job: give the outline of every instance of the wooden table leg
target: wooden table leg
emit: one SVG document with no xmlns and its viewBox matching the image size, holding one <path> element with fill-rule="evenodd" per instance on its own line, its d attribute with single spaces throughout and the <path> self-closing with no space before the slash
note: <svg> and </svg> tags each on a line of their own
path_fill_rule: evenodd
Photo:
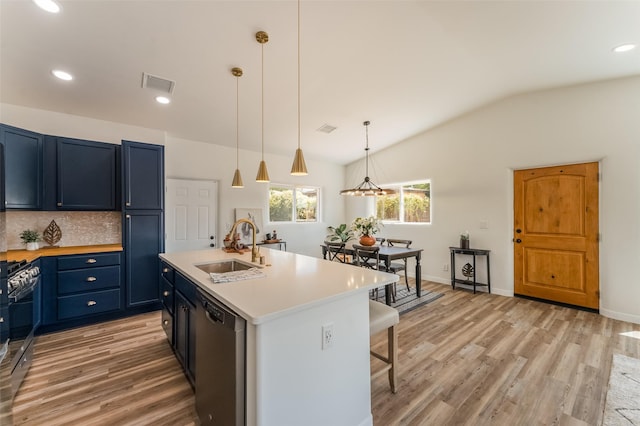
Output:
<svg viewBox="0 0 640 426">
<path fill-rule="evenodd" d="M 421 252 L 417 252 L 419 253 L 416 256 L 416 265 L 415 272 L 416 278 L 415 276 L 416 284 L 416 294 L 418 298 L 421 297 L 421 266 L 420 262 L 421 258 Z"/>
</svg>

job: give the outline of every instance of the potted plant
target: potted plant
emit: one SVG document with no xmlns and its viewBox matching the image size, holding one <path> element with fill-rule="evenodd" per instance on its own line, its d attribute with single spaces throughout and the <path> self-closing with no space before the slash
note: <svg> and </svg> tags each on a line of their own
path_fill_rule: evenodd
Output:
<svg viewBox="0 0 640 426">
<path fill-rule="evenodd" d="M 343 242 L 345 243 L 355 238 L 354 237 L 353 230 L 348 228 L 346 224 L 342 223 L 338 227 L 328 226 L 327 230 L 331 233 L 325 236 L 325 240 L 329 242 Z"/>
<path fill-rule="evenodd" d="M 361 245 L 369 246 L 373 246 L 377 240 L 372 236 L 380 230 L 381 223 L 376 217 L 372 216 L 365 218 L 359 217 L 354 220 L 352 224 L 352 229 L 361 236 L 359 241 Z"/>
<path fill-rule="evenodd" d="M 468 231 L 464 231 L 464 232 L 460 234 L 460 248 L 467 249 L 469 248 L 469 233 Z"/>
<path fill-rule="evenodd" d="M 40 240 L 40 236 L 38 232 L 34 230 L 27 229 L 23 231 L 19 236 L 26 245 L 26 250 L 37 250 L 38 246 L 37 242 Z"/>
</svg>

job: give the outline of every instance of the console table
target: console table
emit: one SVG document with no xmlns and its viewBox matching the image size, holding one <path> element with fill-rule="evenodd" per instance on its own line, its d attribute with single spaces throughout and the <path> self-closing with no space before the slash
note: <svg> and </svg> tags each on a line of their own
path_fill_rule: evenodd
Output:
<svg viewBox="0 0 640 426">
<path fill-rule="evenodd" d="M 284 247 L 284 251 L 287 251 L 286 246 L 286 241 L 280 240 L 277 241 L 272 241 L 274 242 L 269 241 L 265 241 L 257 242 L 256 243 L 257 246 L 266 245 L 278 245 L 280 250 L 282 251 Z"/>
<path fill-rule="evenodd" d="M 491 293 L 490 280 L 490 250 L 453 247 L 449 247 L 451 260 L 451 285 L 454 290 L 456 283 L 460 284 L 473 285 L 473 292 L 476 293 L 476 286 L 486 286 L 489 293 Z M 469 255 L 473 257 L 473 276 L 472 274 L 473 281 L 460 279 L 456 278 L 456 270 L 455 263 L 456 255 Z M 487 283 L 479 283 L 476 279 L 476 256 L 486 256 Z"/>
</svg>

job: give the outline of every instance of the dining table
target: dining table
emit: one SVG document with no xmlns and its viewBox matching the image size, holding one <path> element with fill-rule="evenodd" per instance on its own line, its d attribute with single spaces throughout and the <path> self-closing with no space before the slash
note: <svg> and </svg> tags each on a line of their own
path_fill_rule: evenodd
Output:
<svg viewBox="0 0 640 426">
<path fill-rule="evenodd" d="M 416 296 L 421 298 L 421 254 L 423 249 L 418 248 L 390 246 L 375 244 L 380 247 L 379 252 L 379 259 L 383 266 L 379 269 L 389 273 L 389 268 L 392 261 L 406 259 L 414 257 L 416 261 L 415 270 L 415 278 Z M 385 303 L 390 306 L 391 303 L 391 285 L 387 285 L 385 288 Z M 355 251 L 353 248 L 353 243 L 347 243 L 344 250 L 346 255 L 355 256 Z M 327 251 L 327 247 L 325 244 L 321 244 L 323 258 L 326 259 Z"/>
</svg>

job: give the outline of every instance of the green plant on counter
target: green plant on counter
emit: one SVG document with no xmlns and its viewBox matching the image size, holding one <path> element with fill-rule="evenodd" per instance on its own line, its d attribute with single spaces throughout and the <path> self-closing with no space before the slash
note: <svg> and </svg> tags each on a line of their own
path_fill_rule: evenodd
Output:
<svg viewBox="0 0 640 426">
<path fill-rule="evenodd" d="M 32 243 L 40 241 L 40 235 L 37 231 L 28 229 L 23 231 L 20 235 L 20 237 L 24 243 Z"/>
<path fill-rule="evenodd" d="M 469 240 L 469 233 L 470 232 L 466 231 L 460 234 L 460 240 Z"/>
</svg>

